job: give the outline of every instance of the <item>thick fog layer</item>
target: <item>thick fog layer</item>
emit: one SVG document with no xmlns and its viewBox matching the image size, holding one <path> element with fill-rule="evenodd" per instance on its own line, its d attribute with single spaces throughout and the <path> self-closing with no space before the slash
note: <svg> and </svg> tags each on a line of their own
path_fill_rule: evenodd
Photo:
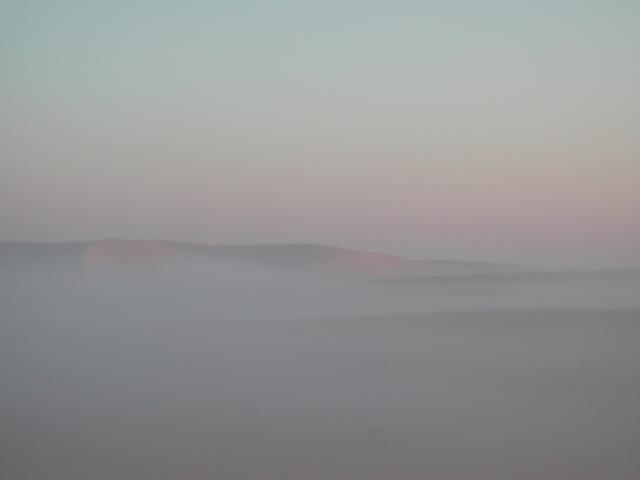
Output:
<svg viewBox="0 0 640 480">
<path fill-rule="evenodd" d="M 227 260 L 193 263 L 169 263 L 157 269 L 71 270 L 58 267 L 0 269 L 0 305 L 3 442 L 2 478 L 17 480 L 246 480 L 383 480 L 570 480 L 637 480 L 640 476 L 640 414 L 640 274 L 636 272 L 523 272 L 375 279 L 294 271 Z"/>
</svg>

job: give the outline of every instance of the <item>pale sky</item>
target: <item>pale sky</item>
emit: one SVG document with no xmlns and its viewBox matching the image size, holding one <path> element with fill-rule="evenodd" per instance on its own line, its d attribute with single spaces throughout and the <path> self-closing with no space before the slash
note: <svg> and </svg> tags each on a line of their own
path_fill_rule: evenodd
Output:
<svg viewBox="0 0 640 480">
<path fill-rule="evenodd" d="M 438 1 L 278 1 L 130 1 L 0 0 L 0 240 L 68 240 L 113 237 L 191 240 L 212 243 L 312 242 L 367 248 L 426 258 L 462 258 L 521 261 L 545 265 L 640 265 L 640 3 L 636 0 Z"/>
</svg>

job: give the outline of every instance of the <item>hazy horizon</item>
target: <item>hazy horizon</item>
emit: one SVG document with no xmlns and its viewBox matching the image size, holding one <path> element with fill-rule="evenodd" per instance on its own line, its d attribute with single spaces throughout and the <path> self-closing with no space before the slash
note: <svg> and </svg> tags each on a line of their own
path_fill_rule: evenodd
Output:
<svg viewBox="0 0 640 480">
<path fill-rule="evenodd" d="M 463 251 L 456 255 L 435 255 L 435 252 L 427 252 L 423 255 L 378 248 L 374 246 L 359 245 L 340 243 L 322 243 L 315 241 L 288 242 L 268 241 L 253 241 L 229 243 L 217 243 L 180 238 L 162 238 L 122 237 L 113 236 L 101 238 L 66 238 L 50 240 L 40 240 L 8 239 L 0 238 L 0 243 L 50 244 L 81 243 L 95 243 L 107 240 L 113 240 L 138 243 L 164 243 L 183 242 L 189 244 L 225 247 L 246 246 L 313 246 L 352 250 L 356 252 L 367 252 L 393 256 L 410 260 L 468 262 L 490 263 L 527 267 L 546 270 L 636 270 L 640 269 L 640 262 L 602 260 L 596 259 L 575 261 L 569 260 L 565 257 L 559 258 L 538 258 L 529 256 L 507 255 L 481 256 L 468 254 Z"/>
</svg>

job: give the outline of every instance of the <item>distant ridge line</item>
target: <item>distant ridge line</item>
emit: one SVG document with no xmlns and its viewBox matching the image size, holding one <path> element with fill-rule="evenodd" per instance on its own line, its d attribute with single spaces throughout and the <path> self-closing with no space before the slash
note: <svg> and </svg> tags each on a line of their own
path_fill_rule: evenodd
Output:
<svg viewBox="0 0 640 480">
<path fill-rule="evenodd" d="M 356 249 L 311 243 L 284 243 L 228 244 L 216 245 L 185 241 L 161 240 L 138 240 L 107 238 L 102 240 L 86 241 L 42 242 L 0 241 L 0 266 L 43 265 L 52 263 L 61 265 L 66 263 L 100 268 L 107 265 L 116 265 L 137 267 L 150 267 L 170 259 L 197 258 L 204 261 L 208 258 L 224 258 L 248 261 L 280 268 L 328 273 L 347 274 L 376 277 L 409 276 L 442 273 L 454 273 L 459 274 L 471 271 L 511 272 L 528 270 L 528 267 L 504 263 L 463 260 L 420 260 L 362 249 Z"/>
</svg>

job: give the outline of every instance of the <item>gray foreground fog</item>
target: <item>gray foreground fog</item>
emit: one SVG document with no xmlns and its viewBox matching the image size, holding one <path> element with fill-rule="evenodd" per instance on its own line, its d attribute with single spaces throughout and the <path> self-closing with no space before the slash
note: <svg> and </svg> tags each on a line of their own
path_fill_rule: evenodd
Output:
<svg viewBox="0 0 640 480">
<path fill-rule="evenodd" d="M 150 272 L 89 272 L 31 268 L 0 270 L 0 355 L 2 434 L 1 477 L 10 480 L 485 480 L 637 480 L 640 476 L 640 274 L 636 272 L 522 272 L 511 274 L 370 280 L 307 275 L 229 263 L 211 268 L 173 266 Z"/>
</svg>

